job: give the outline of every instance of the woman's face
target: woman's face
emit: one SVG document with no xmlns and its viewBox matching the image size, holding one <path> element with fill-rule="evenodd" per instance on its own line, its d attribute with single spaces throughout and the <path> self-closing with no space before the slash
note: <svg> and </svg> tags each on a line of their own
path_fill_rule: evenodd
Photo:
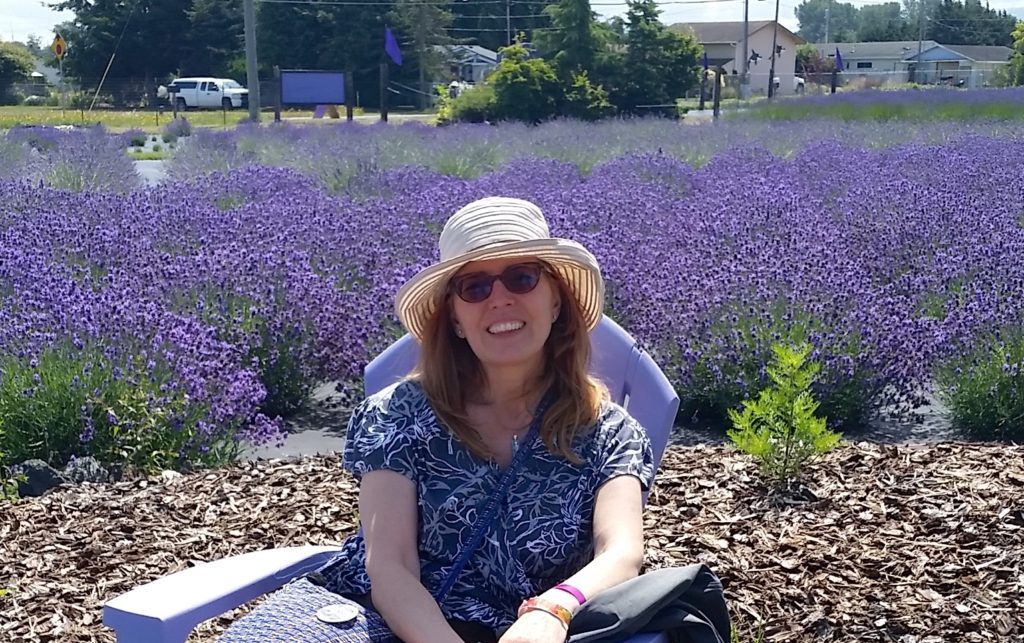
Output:
<svg viewBox="0 0 1024 643">
<path fill-rule="evenodd" d="M 483 300 L 471 304 L 454 292 L 449 297 L 456 334 L 465 339 L 486 370 L 523 367 L 524 371 L 540 368 L 543 357 L 543 348 L 560 308 L 560 297 L 552 277 L 542 269 L 534 287 L 528 292 L 520 292 L 530 285 L 539 265 L 537 261 L 529 258 L 513 258 L 468 263 L 451 281 L 451 286 L 474 299 L 487 295 Z M 498 275 L 504 275 L 504 279 L 495 279 L 488 287 L 488 281 Z M 511 291 L 505 282 L 512 286 Z"/>
</svg>

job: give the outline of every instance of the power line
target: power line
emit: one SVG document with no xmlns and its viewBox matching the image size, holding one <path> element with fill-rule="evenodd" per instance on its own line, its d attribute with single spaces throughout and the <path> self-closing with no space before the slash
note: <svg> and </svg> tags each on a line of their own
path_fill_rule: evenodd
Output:
<svg viewBox="0 0 1024 643">
<path fill-rule="evenodd" d="M 320 5 L 333 6 L 378 6 L 386 8 L 393 8 L 394 4 L 390 0 L 386 1 L 335 0 L 255 0 L 255 2 L 266 4 Z M 402 2 L 403 6 L 426 6 L 443 7 L 450 6 L 450 2 L 412 1 Z M 505 0 L 473 0 L 473 5 L 492 4 L 507 4 Z"/>
</svg>

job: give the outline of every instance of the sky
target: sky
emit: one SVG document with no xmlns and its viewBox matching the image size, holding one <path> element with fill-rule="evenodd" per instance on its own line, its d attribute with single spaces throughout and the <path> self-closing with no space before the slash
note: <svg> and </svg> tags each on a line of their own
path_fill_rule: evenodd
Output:
<svg viewBox="0 0 1024 643">
<path fill-rule="evenodd" d="M 73 17 L 72 12 L 57 12 L 47 7 L 43 0 L 0 0 L 0 40 L 24 42 L 29 35 L 36 34 L 47 44 L 51 41 L 54 26 Z M 666 25 L 681 22 L 742 21 L 745 0 L 664 0 L 658 3 L 663 11 L 661 19 Z M 770 0 L 749 0 L 749 20 L 770 20 L 774 18 L 775 3 Z M 799 27 L 793 11 L 801 0 L 780 0 L 779 19 L 781 24 L 794 31 Z M 624 13 L 625 5 L 606 0 L 591 0 L 593 9 L 603 18 Z M 1016 16 L 1024 17 L 1024 0 L 989 0 L 990 7 L 997 10 L 1005 9 Z M 880 3 L 888 0 L 853 0 L 855 6 Z"/>
</svg>

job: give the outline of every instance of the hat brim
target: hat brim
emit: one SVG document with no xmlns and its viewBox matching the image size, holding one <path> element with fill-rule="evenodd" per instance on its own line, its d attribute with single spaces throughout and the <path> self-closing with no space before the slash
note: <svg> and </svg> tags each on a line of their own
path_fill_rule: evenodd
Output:
<svg viewBox="0 0 1024 643">
<path fill-rule="evenodd" d="M 596 327 L 603 313 L 604 295 L 604 284 L 596 258 L 581 245 L 573 241 L 557 238 L 542 239 L 498 244 L 478 249 L 451 259 L 429 266 L 418 273 L 400 288 L 396 296 L 395 312 L 404 327 L 417 341 L 421 341 L 428 321 L 435 312 L 439 299 L 436 294 L 463 266 L 470 262 L 510 258 L 535 258 L 548 264 L 562 279 L 574 296 L 588 331 Z"/>
</svg>

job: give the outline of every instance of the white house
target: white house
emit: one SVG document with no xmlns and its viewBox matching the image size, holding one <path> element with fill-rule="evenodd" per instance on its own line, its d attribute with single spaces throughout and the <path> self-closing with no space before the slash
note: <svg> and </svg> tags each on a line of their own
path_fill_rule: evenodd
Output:
<svg viewBox="0 0 1024 643">
<path fill-rule="evenodd" d="M 748 21 L 748 58 L 750 62 L 748 69 L 751 91 L 754 95 L 767 93 L 771 64 L 773 34 L 776 38 L 776 45 L 781 48 L 775 66 L 775 74 L 779 81 L 779 95 L 792 94 L 796 89 L 793 81 L 796 63 L 796 47 L 805 42 L 780 23 L 776 34 L 773 21 Z M 671 30 L 679 33 L 690 32 L 707 52 L 709 67 L 721 66 L 730 75 L 742 73 L 743 43 L 743 21 L 731 22 L 679 23 L 670 26 Z"/>
</svg>

